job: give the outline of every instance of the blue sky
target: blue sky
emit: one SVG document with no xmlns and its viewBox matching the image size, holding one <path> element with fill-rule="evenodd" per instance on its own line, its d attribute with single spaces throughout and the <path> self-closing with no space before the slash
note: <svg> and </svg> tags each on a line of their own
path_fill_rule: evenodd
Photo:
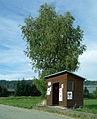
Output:
<svg viewBox="0 0 97 119">
<path fill-rule="evenodd" d="M 23 77 L 26 79 L 33 78 L 35 75 L 37 78 L 37 73 L 34 72 L 31 68 L 30 60 L 26 57 L 23 51 L 25 50 L 25 45 L 26 43 L 22 40 L 22 36 L 21 31 L 19 25 L 23 24 L 24 20 L 27 16 L 32 15 L 33 17 L 37 17 L 38 16 L 38 12 L 40 5 L 46 2 L 49 4 L 53 4 L 55 7 L 57 12 L 60 13 L 64 14 L 66 11 L 70 11 L 71 13 L 75 18 L 75 24 L 77 24 L 81 26 L 81 28 L 84 32 L 84 42 L 87 46 L 87 50 L 83 55 L 79 57 L 80 65 L 79 71 L 75 72 L 75 73 L 80 75 L 88 79 L 89 80 L 97 80 L 97 1 L 95 0 L 58 0 L 9 0 L 0 0 L 0 80 L 6 79 L 7 80 L 13 80 L 22 79 Z"/>
</svg>

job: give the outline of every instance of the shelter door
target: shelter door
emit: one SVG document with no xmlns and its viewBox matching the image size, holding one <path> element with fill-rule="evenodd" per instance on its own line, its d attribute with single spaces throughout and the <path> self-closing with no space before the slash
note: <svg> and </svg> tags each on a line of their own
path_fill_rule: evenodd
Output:
<svg viewBox="0 0 97 119">
<path fill-rule="evenodd" d="M 54 83 L 53 86 L 53 105 L 58 105 L 59 103 L 59 83 Z"/>
</svg>

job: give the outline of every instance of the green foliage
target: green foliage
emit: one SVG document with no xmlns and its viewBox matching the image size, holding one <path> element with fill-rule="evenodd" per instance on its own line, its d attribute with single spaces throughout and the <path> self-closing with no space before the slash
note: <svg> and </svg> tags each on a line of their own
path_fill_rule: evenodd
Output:
<svg viewBox="0 0 97 119">
<path fill-rule="evenodd" d="M 84 89 L 84 98 L 95 99 L 97 98 L 97 87 L 96 89 L 93 93 L 89 93 L 89 92 L 86 86 Z"/>
<path fill-rule="evenodd" d="M 22 81 L 18 81 L 16 87 L 15 92 L 15 96 L 40 96 L 41 95 L 40 91 L 38 91 L 35 85 L 32 85 L 26 84 L 25 80 L 20 80 Z"/>
<path fill-rule="evenodd" d="M 41 80 L 35 79 L 34 78 L 33 83 L 41 93 L 42 95 L 42 97 L 46 97 L 46 80 L 44 79 L 39 79 Z"/>
<path fill-rule="evenodd" d="M 8 96 L 8 92 L 6 87 L 4 86 L 1 87 L 0 85 L 0 97 L 7 97 Z"/>
<path fill-rule="evenodd" d="M 0 85 L 0 96 L 1 98 L 2 89 Z"/>
<path fill-rule="evenodd" d="M 25 19 L 25 23 L 21 28 L 24 40 L 25 39 L 26 39 L 27 45 L 25 53 L 31 59 L 32 63 L 32 67 L 38 69 L 38 70 L 43 76 L 46 75 L 60 71 L 65 69 L 70 71 L 74 71 L 78 69 L 79 65 L 78 59 L 81 54 L 85 51 L 86 47 L 82 42 L 83 40 L 83 32 L 80 28 L 80 26 L 78 26 L 75 28 L 73 24 L 75 19 L 74 18 L 70 13 L 71 12 L 66 12 L 66 14 L 65 15 L 57 14 L 54 7 L 46 4 L 42 4 L 39 11 L 39 16 L 36 18 L 28 17 Z"/>
<path fill-rule="evenodd" d="M 93 93 L 95 99 L 96 97 L 97 99 L 97 86 L 96 89 Z"/>
<path fill-rule="evenodd" d="M 15 94 L 15 96 L 19 96 L 20 94 L 20 82 L 18 81 L 16 85 Z"/>
<path fill-rule="evenodd" d="M 95 99 L 95 95 L 93 93 L 89 93 L 89 99 Z"/>
<path fill-rule="evenodd" d="M 89 92 L 86 86 L 84 89 L 84 98 L 89 98 Z"/>
</svg>

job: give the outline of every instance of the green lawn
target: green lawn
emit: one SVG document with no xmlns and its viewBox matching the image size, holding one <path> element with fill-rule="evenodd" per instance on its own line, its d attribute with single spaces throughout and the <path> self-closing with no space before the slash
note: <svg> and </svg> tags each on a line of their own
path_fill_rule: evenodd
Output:
<svg viewBox="0 0 97 119">
<path fill-rule="evenodd" d="M 85 99 L 84 102 L 84 108 L 80 109 L 76 109 L 80 111 L 88 112 L 92 113 L 97 114 L 97 99 Z"/>
<path fill-rule="evenodd" d="M 25 97 L 0 97 L 0 104 L 2 104 L 14 106 L 28 108 L 32 108 L 42 101 L 41 97 L 27 97 L 23 96 Z"/>
</svg>

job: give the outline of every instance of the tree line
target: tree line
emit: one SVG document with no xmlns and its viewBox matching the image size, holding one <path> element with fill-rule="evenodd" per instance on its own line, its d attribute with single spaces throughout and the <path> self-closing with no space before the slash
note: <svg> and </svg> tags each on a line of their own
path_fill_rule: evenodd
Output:
<svg viewBox="0 0 97 119">
<path fill-rule="evenodd" d="M 4 86 L 1 87 L 0 85 L 0 97 L 7 97 L 8 95 L 8 91 L 6 87 Z"/>
<path fill-rule="evenodd" d="M 38 90 L 34 84 L 30 85 L 25 83 L 25 80 L 21 80 L 23 81 L 18 81 L 16 85 L 15 94 L 15 96 L 40 96 L 41 94 L 39 90 Z"/>
<path fill-rule="evenodd" d="M 20 80 L 22 81 L 17 81 L 14 93 L 14 96 L 40 96 L 41 94 L 41 93 L 37 88 L 34 83 L 28 84 L 27 85 L 26 80 Z M 0 86 L 0 97 L 5 97 L 10 96 L 10 94 L 7 88 L 5 87 L 7 86 Z"/>
<path fill-rule="evenodd" d="M 97 86 L 95 91 L 92 92 L 94 93 L 89 93 L 89 91 L 86 86 L 84 89 L 84 98 L 95 98 L 93 99 L 97 98 Z"/>
<path fill-rule="evenodd" d="M 32 83 L 33 84 L 28 84 L 27 85 L 26 80 L 17 81 L 16 85 L 15 90 L 14 96 L 41 96 L 41 92 L 43 91 L 44 87 L 43 88 L 40 81 L 42 80 L 40 80 L 34 79 Z M 88 91 L 87 87 L 84 88 L 84 93 L 83 94 L 84 98 L 97 98 L 97 86 L 96 89 L 93 93 L 89 93 L 89 89 Z M 9 96 L 9 93 L 7 88 L 5 87 L 7 86 L 0 86 L 0 97 L 5 97 Z"/>
</svg>

